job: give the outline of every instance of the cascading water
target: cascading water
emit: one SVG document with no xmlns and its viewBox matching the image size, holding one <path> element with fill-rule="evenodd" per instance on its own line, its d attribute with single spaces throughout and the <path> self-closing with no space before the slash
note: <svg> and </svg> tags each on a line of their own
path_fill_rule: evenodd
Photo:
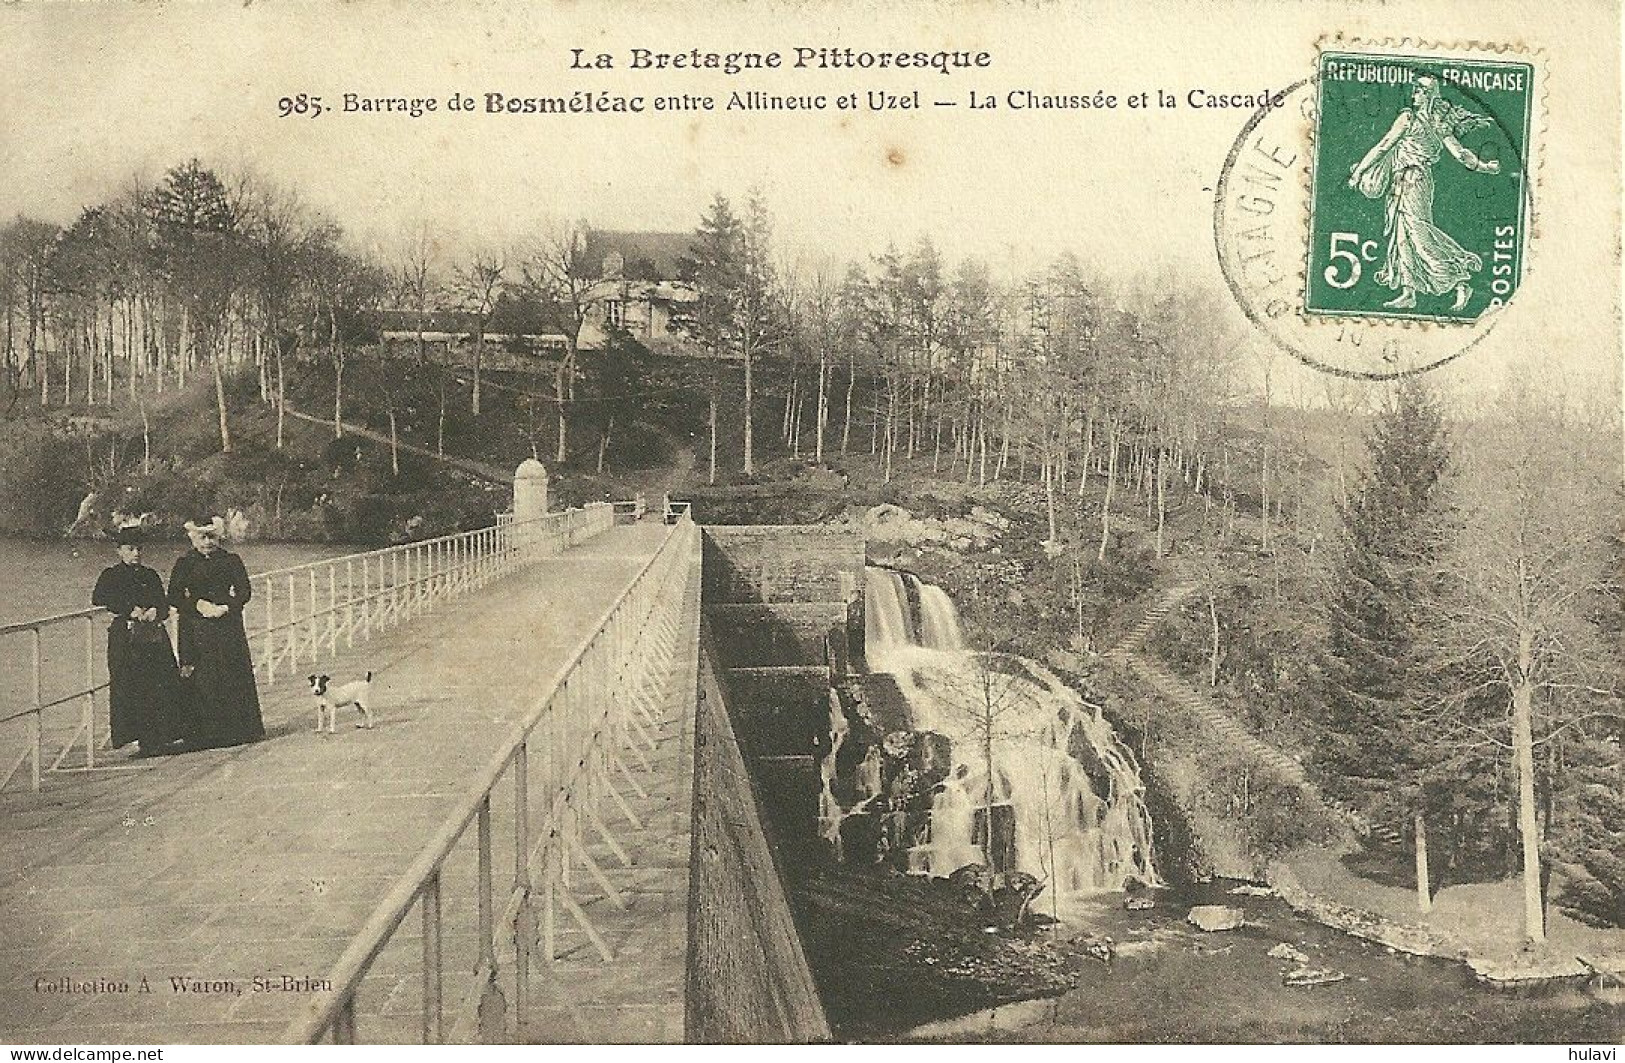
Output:
<svg viewBox="0 0 1625 1063">
<path fill-rule="evenodd" d="M 950 765 L 930 796 L 928 825 L 905 842 L 909 871 L 941 876 L 969 863 L 987 863 L 990 851 L 999 870 L 1023 870 L 1038 876 L 1060 897 L 1119 889 L 1130 879 L 1156 885 L 1150 820 L 1137 763 L 1104 719 L 1047 669 L 1017 656 L 967 651 L 952 601 L 942 589 L 895 570 L 869 568 L 866 585 L 866 650 L 870 671 L 891 675 L 904 696 L 912 732 L 931 732 L 948 741 Z M 823 829 L 839 852 L 841 824 L 880 797 L 879 749 L 871 748 L 860 769 L 859 802 L 842 809 L 831 784 L 837 754 L 851 730 L 837 699 L 831 698 L 832 749 L 824 771 Z"/>
</svg>

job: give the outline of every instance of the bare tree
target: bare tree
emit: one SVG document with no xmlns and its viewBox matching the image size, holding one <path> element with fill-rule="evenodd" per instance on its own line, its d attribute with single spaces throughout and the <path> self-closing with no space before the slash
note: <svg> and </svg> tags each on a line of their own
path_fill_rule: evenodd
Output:
<svg viewBox="0 0 1625 1063">
<path fill-rule="evenodd" d="M 568 449 L 568 424 L 567 405 L 579 363 L 579 336 L 593 304 L 593 289 L 600 283 L 599 266 L 588 259 L 593 230 L 583 221 L 567 225 L 557 225 L 534 239 L 520 252 L 519 269 L 523 286 L 541 308 L 549 327 L 564 338 L 564 356 L 555 368 L 554 383 L 557 430 L 555 462 L 564 463 Z"/>
<path fill-rule="evenodd" d="M 394 254 L 393 284 L 398 300 L 414 313 L 418 366 L 429 367 L 429 358 L 425 334 L 432 306 L 445 289 L 442 274 L 443 253 L 440 243 L 426 223 L 420 223 L 409 232 L 409 236 Z M 436 453 L 444 457 L 444 435 L 448 385 L 452 375 L 449 344 L 444 361 L 435 366 L 438 407 L 436 427 Z"/>
<path fill-rule="evenodd" d="M 456 268 L 454 282 L 464 310 L 474 317 L 474 357 L 471 402 L 471 413 L 477 417 L 481 413 L 482 370 L 486 328 L 507 280 L 509 266 L 506 252 L 493 246 L 485 246 L 474 251 Z"/>
<path fill-rule="evenodd" d="M 1436 670 L 1455 680 L 1428 723 L 1440 743 L 1488 742 L 1509 751 L 1517 779 L 1517 820 L 1522 852 L 1524 932 L 1529 941 L 1544 941 L 1541 838 L 1536 801 L 1536 751 L 1562 732 L 1601 716 L 1618 718 L 1617 693 L 1603 663 L 1607 658 L 1593 615 L 1595 596 L 1605 588 L 1606 536 L 1613 528 L 1600 435 L 1578 430 L 1560 403 L 1517 386 L 1506 391 L 1474 428 L 1458 485 L 1463 525 L 1445 564 L 1448 609 L 1441 632 Z"/>
</svg>

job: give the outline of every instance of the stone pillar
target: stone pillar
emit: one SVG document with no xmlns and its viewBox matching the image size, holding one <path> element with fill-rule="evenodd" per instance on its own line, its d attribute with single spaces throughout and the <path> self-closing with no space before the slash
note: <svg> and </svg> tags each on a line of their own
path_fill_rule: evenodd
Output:
<svg viewBox="0 0 1625 1063">
<path fill-rule="evenodd" d="M 514 534 L 517 545 L 526 546 L 533 545 L 541 540 L 541 529 L 536 520 L 548 512 L 548 474 L 544 464 L 533 458 L 524 461 L 515 472 L 513 509 L 515 524 Z"/>
</svg>

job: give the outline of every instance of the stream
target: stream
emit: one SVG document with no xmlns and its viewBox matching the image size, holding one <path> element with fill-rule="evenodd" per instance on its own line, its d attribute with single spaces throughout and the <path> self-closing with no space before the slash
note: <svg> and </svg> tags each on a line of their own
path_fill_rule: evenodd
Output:
<svg viewBox="0 0 1625 1063">
<path fill-rule="evenodd" d="M 1625 1038 L 1625 993 L 1584 980 L 1552 981 L 1506 990 L 1477 981 L 1463 963 L 1401 954 L 1323 926 L 1297 914 L 1275 897 L 1230 894 L 1239 883 L 1220 879 L 1208 884 L 1156 891 L 1153 911 L 1124 911 L 1121 894 L 1101 895 L 1092 911 L 1080 913 L 1079 923 L 1114 940 L 1117 955 L 1110 965 L 1094 962 L 1081 972 L 1077 988 L 1054 998 L 1025 1001 L 914 1028 L 907 1040 L 960 1042 L 1229 1043 L 1616 1043 Z M 1267 955 L 1284 941 L 1308 957 L 1310 964 L 1346 974 L 1343 982 L 1289 988 L 1281 979 L 1296 963 Z M 1231 931 L 1205 932 L 1186 922 L 1186 913 L 1197 904 L 1227 905 L 1245 911 L 1246 925 Z M 1068 923 L 1059 933 L 1077 933 L 1077 923 Z"/>
</svg>

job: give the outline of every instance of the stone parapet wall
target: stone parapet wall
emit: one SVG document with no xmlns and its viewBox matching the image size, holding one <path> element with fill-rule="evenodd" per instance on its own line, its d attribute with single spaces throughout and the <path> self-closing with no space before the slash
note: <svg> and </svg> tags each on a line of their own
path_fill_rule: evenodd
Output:
<svg viewBox="0 0 1625 1063">
<path fill-rule="evenodd" d="M 706 611 L 718 648 L 720 668 L 806 665 L 824 665 L 826 661 L 826 637 L 831 628 L 846 621 L 847 608 L 839 601 L 758 603 L 732 603 L 708 605 Z"/>
<path fill-rule="evenodd" d="M 734 735 L 722 689 L 702 648 L 699 700 L 695 734 L 695 766 L 685 1032 L 690 1043 L 800 1043 L 829 1040 L 830 1029 L 786 899 L 783 872 L 760 813 L 762 801 Z"/>
<path fill-rule="evenodd" d="M 861 595 L 866 546 L 861 527 L 808 525 L 804 526 L 707 526 L 704 530 L 704 574 L 703 597 L 707 606 L 729 603 L 844 602 Z"/>
</svg>

